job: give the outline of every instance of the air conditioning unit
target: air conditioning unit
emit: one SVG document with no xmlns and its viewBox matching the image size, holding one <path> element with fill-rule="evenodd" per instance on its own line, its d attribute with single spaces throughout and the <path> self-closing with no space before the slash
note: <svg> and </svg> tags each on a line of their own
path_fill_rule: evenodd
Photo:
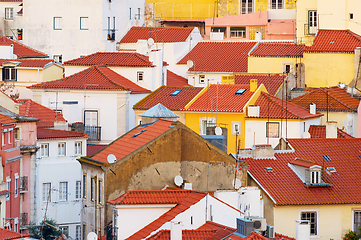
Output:
<svg viewBox="0 0 361 240">
<path fill-rule="evenodd" d="M 262 231 L 266 231 L 267 227 L 265 226 L 267 226 L 266 219 L 264 218 L 262 218 L 254 216 L 249 216 L 245 217 L 245 218 L 250 220 L 253 221 L 253 226 L 254 230 Z"/>
<path fill-rule="evenodd" d="M 272 226 L 268 224 L 267 223 L 266 232 L 266 237 L 269 238 L 275 238 L 275 233 L 274 226 Z"/>
</svg>

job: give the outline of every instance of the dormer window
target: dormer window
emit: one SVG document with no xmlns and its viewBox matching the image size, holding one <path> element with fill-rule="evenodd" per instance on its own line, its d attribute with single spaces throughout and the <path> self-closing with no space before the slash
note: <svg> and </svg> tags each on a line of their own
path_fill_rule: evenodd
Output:
<svg viewBox="0 0 361 240">
<path fill-rule="evenodd" d="M 310 174 L 310 184 L 317 184 L 321 183 L 321 166 L 315 165 L 314 165 L 309 168 Z"/>
</svg>

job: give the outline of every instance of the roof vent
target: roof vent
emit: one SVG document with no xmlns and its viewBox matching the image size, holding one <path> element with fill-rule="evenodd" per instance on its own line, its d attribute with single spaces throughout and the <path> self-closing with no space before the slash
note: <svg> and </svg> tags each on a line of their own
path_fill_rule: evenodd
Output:
<svg viewBox="0 0 361 240">
<path fill-rule="evenodd" d="M 131 138 L 135 138 L 147 130 L 143 129 L 143 130 L 133 135 Z"/>
<path fill-rule="evenodd" d="M 327 166 L 326 171 L 330 176 L 332 174 L 330 173 L 334 173 L 337 172 L 335 168 L 333 167 L 328 167 Z"/>
<path fill-rule="evenodd" d="M 274 172 L 272 167 L 265 167 L 266 172 Z"/>
</svg>

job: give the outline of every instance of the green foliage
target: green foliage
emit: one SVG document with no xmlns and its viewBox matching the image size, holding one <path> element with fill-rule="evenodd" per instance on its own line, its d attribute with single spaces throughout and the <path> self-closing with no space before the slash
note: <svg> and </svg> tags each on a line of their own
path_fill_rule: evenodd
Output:
<svg viewBox="0 0 361 240">
<path fill-rule="evenodd" d="M 360 229 L 356 232 L 351 230 L 347 233 L 345 235 L 343 238 L 343 240 L 357 240 L 361 239 L 361 227 L 358 228 Z"/>
<path fill-rule="evenodd" d="M 48 240 L 53 240 L 57 237 L 62 233 L 60 229 L 59 231 L 58 225 L 56 221 L 52 219 L 46 219 L 39 225 L 37 225 L 33 222 L 31 222 L 28 228 L 30 233 L 30 237 L 38 239 L 41 239 L 41 232 L 43 232 L 42 237 L 43 239 Z"/>
</svg>

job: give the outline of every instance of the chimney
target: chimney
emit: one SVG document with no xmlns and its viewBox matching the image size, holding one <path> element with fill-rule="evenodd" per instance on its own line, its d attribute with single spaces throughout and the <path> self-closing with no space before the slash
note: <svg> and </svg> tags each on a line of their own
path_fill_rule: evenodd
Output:
<svg viewBox="0 0 361 240">
<path fill-rule="evenodd" d="M 310 105 L 310 114 L 316 114 L 316 104 L 312 103 Z"/>
<path fill-rule="evenodd" d="M 252 148 L 252 158 L 255 159 L 270 158 L 274 158 L 274 150 L 271 145 L 270 145 L 264 144 L 266 145 L 254 145 Z"/>
<path fill-rule="evenodd" d="M 163 54 L 161 49 L 154 49 L 153 51 L 152 49 L 149 55 L 149 61 L 152 62 L 155 67 L 153 71 L 154 80 L 152 78 L 151 89 L 153 91 L 163 85 L 166 85 L 166 79 L 163 78 L 166 76 L 163 76 Z"/>
<path fill-rule="evenodd" d="M 170 238 L 170 240 L 182 240 L 182 222 L 178 221 L 171 221 Z"/>
<path fill-rule="evenodd" d="M 337 138 L 337 122 L 335 121 L 330 121 L 326 122 L 326 138 Z"/>
<path fill-rule="evenodd" d="M 250 82 L 250 90 L 251 92 L 255 92 L 257 89 L 257 79 L 251 79 Z"/>
<path fill-rule="evenodd" d="M 307 220 L 296 220 L 296 240 L 310 240 L 310 222 Z"/>
<path fill-rule="evenodd" d="M 248 117 L 259 117 L 260 115 L 260 107 L 258 106 L 248 106 Z"/>
</svg>

